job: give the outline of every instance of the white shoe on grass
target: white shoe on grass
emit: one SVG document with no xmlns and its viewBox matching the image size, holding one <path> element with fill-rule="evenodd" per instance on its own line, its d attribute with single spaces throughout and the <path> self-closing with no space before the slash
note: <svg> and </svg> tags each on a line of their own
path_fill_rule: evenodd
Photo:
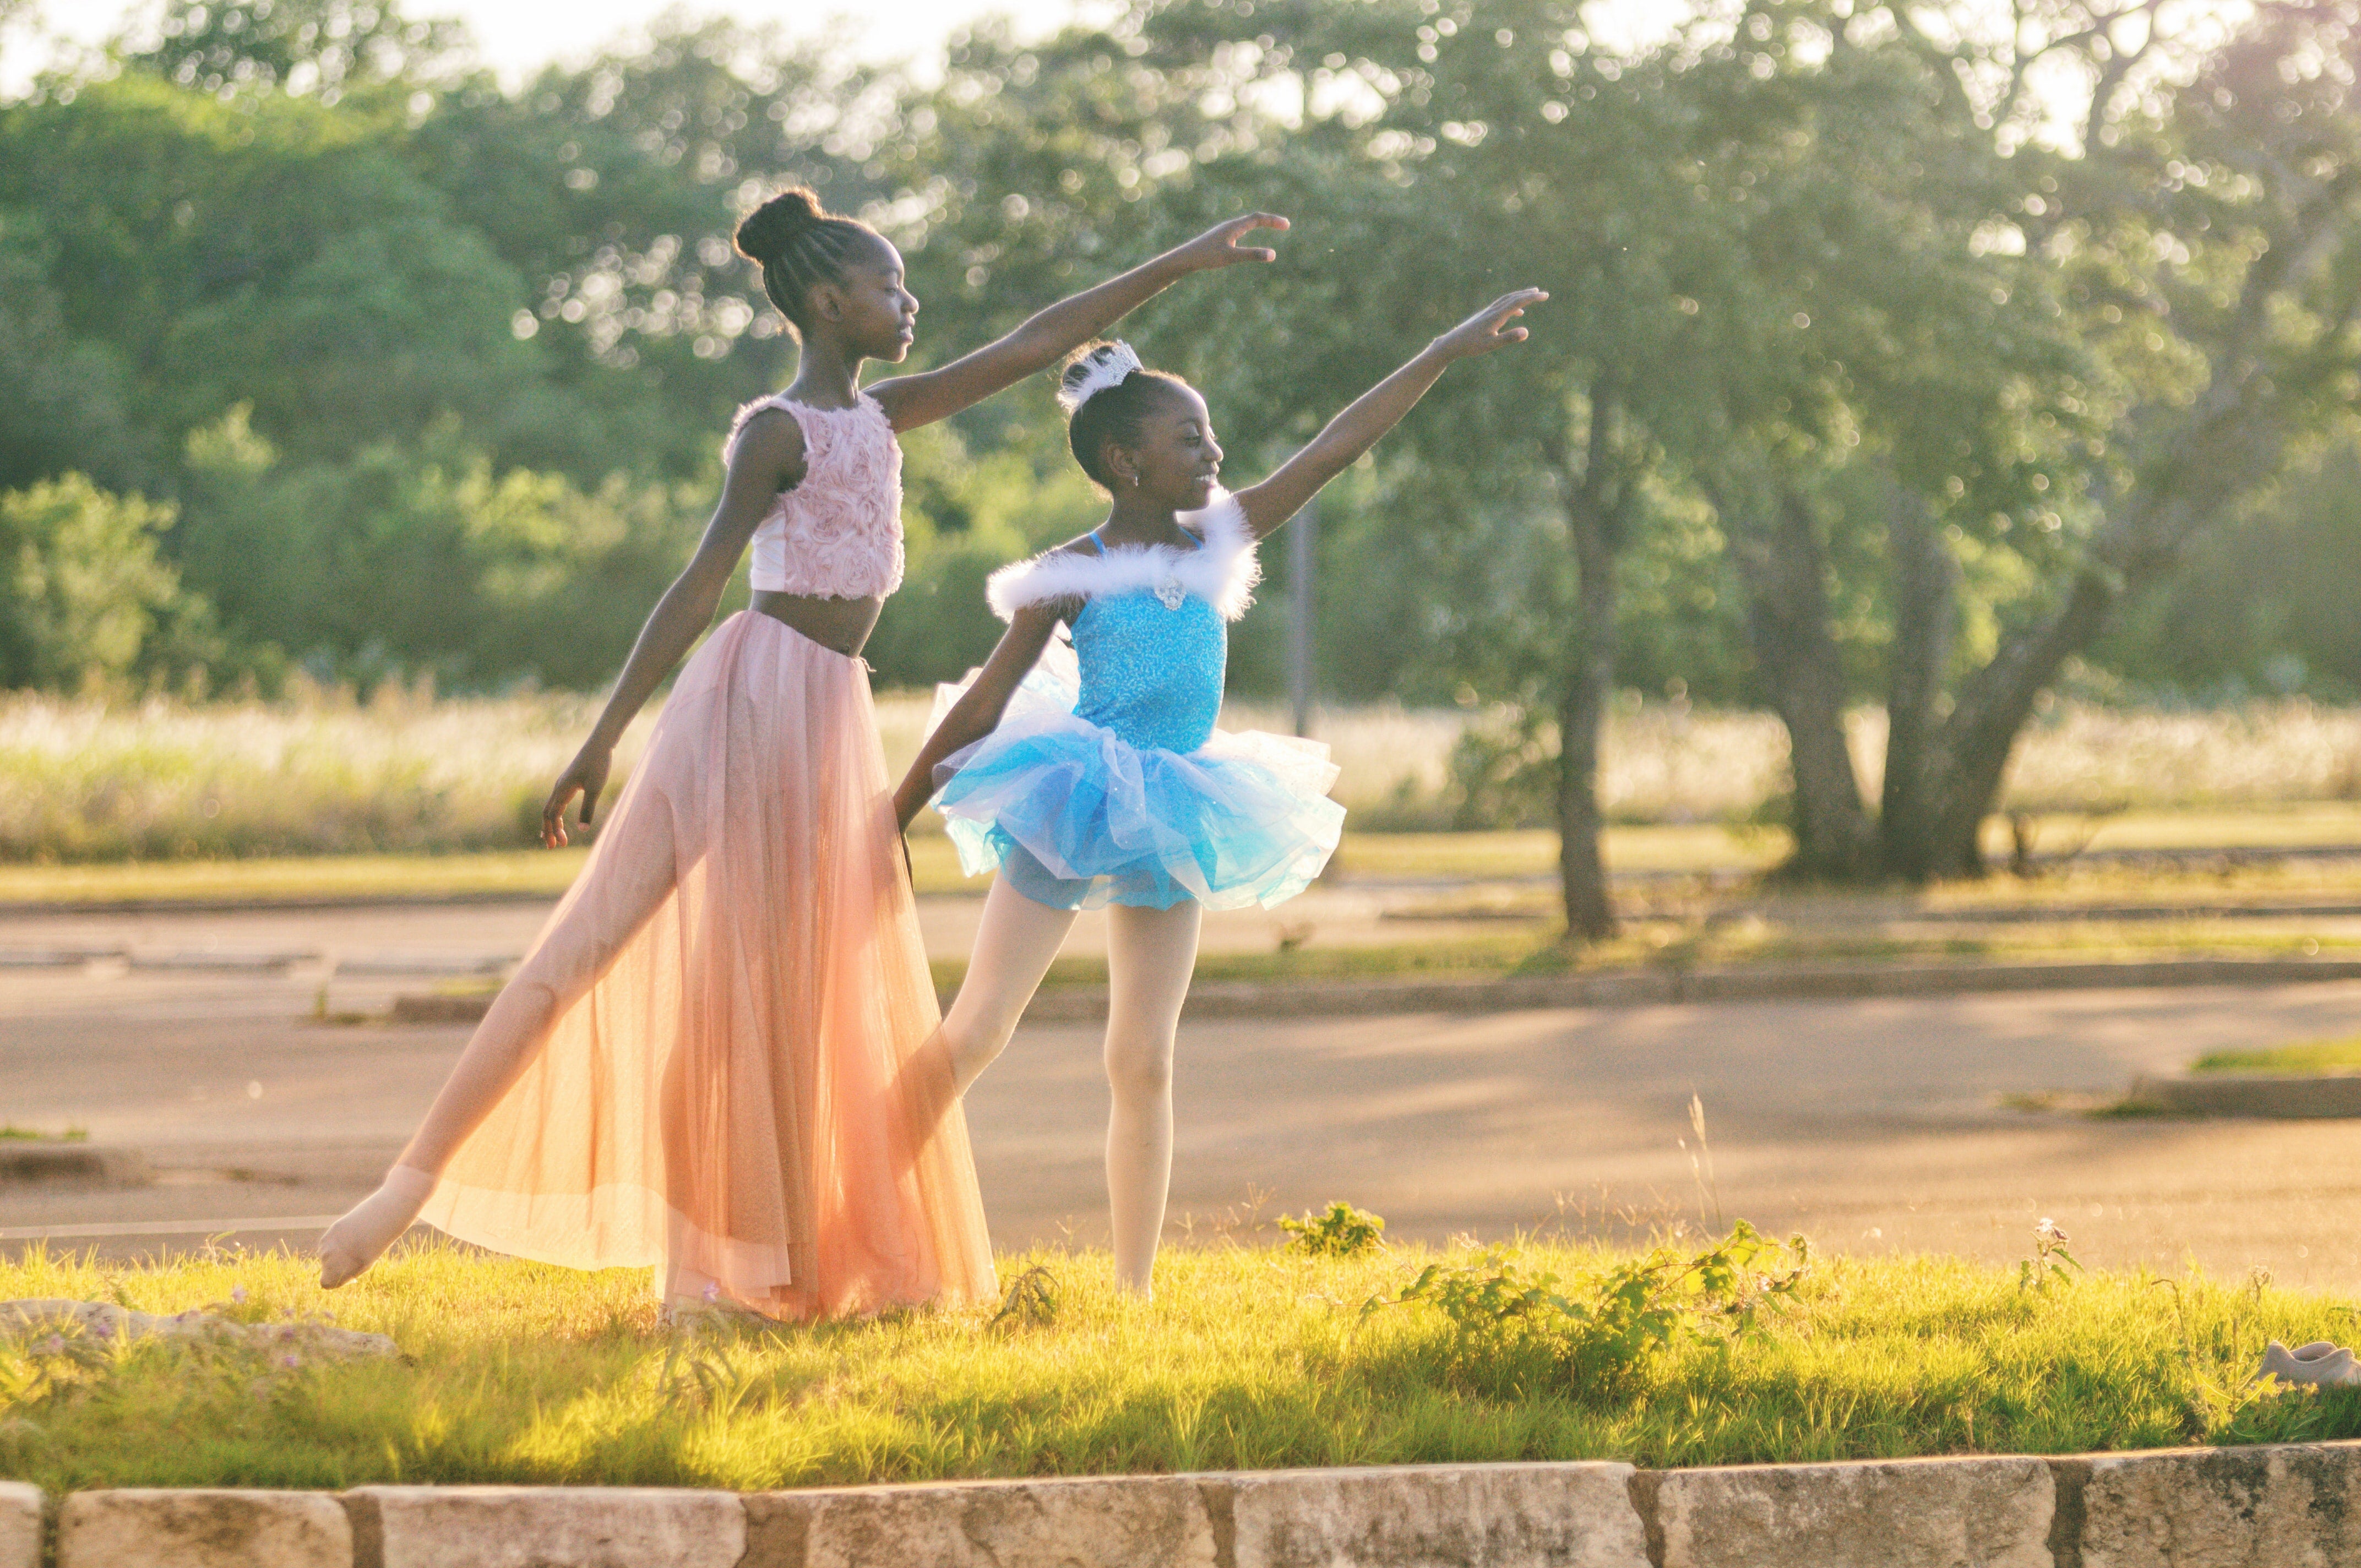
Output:
<svg viewBox="0 0 2361 1568">
<path fill-rule="evenodd" d="M 2334 1387 L 2361 1384 L 2361 1365 L 2352 1350 L 2341 1348 L 2327 1341 L 2312 1342 L 2291 1351 L 2279 1341 L 2269 1341 L 2257 1376 L 2269 1376 L 2282 1383 Z"/>
</svg>

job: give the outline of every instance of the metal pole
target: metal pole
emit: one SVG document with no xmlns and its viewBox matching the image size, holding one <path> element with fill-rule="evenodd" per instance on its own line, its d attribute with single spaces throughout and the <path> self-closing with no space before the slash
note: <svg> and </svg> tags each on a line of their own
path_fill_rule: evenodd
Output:
<svg viewBox="0 0 2361 1568">
<path fill-rule="evenodd" d="M 1317 498 L 1306 504 L 1292 521 L 1290 546 L 1290 568 L 1292 608 L 1290 630 L 1290 682 L 1293 710 L 1293 733 L 1300 738 L 1309 736 L 1312 696 L 1312 657 L 1314 609 L 1314 565 L 1317 525 Z"/>
</svg>

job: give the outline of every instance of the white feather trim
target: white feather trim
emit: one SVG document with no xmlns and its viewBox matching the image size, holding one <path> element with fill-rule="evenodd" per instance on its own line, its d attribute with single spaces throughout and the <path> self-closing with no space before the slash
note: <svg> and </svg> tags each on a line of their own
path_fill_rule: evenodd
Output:
<svg viewBox="0 0 2361 1568">
<path fill-rule="evenodd" d="M 1240 505 L 1232 495 L 1221 494 L 1202 511 L 1180 514 L 1179 521 L 1205 539 L 1202 548 L 1187 550 L 1167 545 L 1116 544 L 1101 556 L 1072 550 L 1051 551 L 994 571 L 986 582 L 987 599 L 996 615 L 1008 621 L 1021 607 L 1051 599 L 1102 597 L 1144 590 L 1166 596 L 1176 608 L 1180 594 L 1191 594 L 1207 601 L 1225 620 L 1236 620 L 1251 604 L 1261 573 L 1254 539 Z"/>
</svg>

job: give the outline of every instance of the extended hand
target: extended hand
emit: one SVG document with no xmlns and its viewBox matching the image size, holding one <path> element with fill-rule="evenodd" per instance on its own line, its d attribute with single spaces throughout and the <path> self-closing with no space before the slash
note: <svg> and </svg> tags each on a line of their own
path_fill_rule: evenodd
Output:
<svg viewBox="0 0 2361 1568">
<path fill-rule="evenodd" d="M 1473 357 L 1523 340 L 1529 335 L 1527 327 L 1507 325 L 1529 305 L 1548 300 L 1545 291 L 1529 288 L 1504 295 L 1433 341 L 1432 350 L 1447 358 Z"/>
<path fill-rule="evenodd" d="M 595 741 L 588 742 L 557 780 L 544 806 L 543 819 L 544 846 L 554 849 L 568 844 L 564 817 L 566 807 L 576 793 L 583 796 L 579 822 L 586 828 L 591 825 L 596 804 L 604 788 L 611 762 L 611 752 Z"/>
<path fill-rule="evenodd" d="M 1246 261 L 1271 262 L 1276 260 L 1276 249 L 1260 247 L 1240 247 L 1236 241 L 1258 227 L 1284 231 L 1291 226 L 1287 217 L 1265 213 L 1257 213 L 1224 222 L 1180 247 L 1173 254 L 1193 269 L 1215 269 Z"/>
</svg>

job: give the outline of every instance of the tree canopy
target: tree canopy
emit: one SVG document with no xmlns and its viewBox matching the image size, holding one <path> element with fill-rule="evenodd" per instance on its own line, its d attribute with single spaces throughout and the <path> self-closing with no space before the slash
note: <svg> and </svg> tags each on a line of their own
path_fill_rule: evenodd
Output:
<svg viewBox="0 0 2361 1568">
<path fill-rule="evenodd" d="M 2163 29 L 2158 1 L 2025 0 L 2008 30 L 1963 1 L 1719 0 L 1645 49 L 1604 48 L 1569 0 L 1144 0 L 1112 24 L 1028 44 L 980 26 L 922 72 L 878 70 L 730 22 L 675 17 L 642 44 L 503 87 L 450 22 L 354 0 L 172 0 L 153 38 L 0 108 L 0 489 L 15 499 L 7 681 L 269 680 L 297 661 L 330 676 L 594 685 L 608 678 L 709 504 L 730 409 L 788 378 L 792 345 L 728 239 L 737 216 L 779 182 L 804 181 L 897 241 L 923 302 L 919 358 L 937 362 L 1227 213 L 1268 207 L 1296 220 L 1279 269 L 1161 299 L 1124 327 L 1148 356 L 1204 386 L 1242 476 L 1302 436 L 1472 302 L 1528 282 L 1552 291 L 1531 349 L 1451 380 L 1329 498 L 1322 535 L 1321 682 L 1337 697 L 1500 703 L 1493 740 L 1466 758 L 1467 810 L 1597 837 L 1586 784 L 1602 714 L 1619 688 L 1775 707 L 1792 736 L 1800 864 L 1821 874 L 1921 876 L 1974 870 L 1974 830 L 2042 694 L 2066 685 L 2181 700 L 2268 689 L 2361 696 L 2361 657 L 2334 599 L 2350 544 L 2361 210 L 2356 3 L 2258 5 L 2246 21 Z M 982 575 L 1088 517 L 1044 388 L 1027 388 L 909 443 L 910 587 L 890 607 L 870 655 L 890 682 L 955 675 L 991 641 Z M 126 552 L 117 616 L 57 610 L 50 588 L 101 539 Z M 1282 611 L 1242 627 L 1234 682 L 1275 685 Z M 1881 766 L 1852 755 L 1844 715 L 1868 702 L 1888 716 Z"/>
</svg>

